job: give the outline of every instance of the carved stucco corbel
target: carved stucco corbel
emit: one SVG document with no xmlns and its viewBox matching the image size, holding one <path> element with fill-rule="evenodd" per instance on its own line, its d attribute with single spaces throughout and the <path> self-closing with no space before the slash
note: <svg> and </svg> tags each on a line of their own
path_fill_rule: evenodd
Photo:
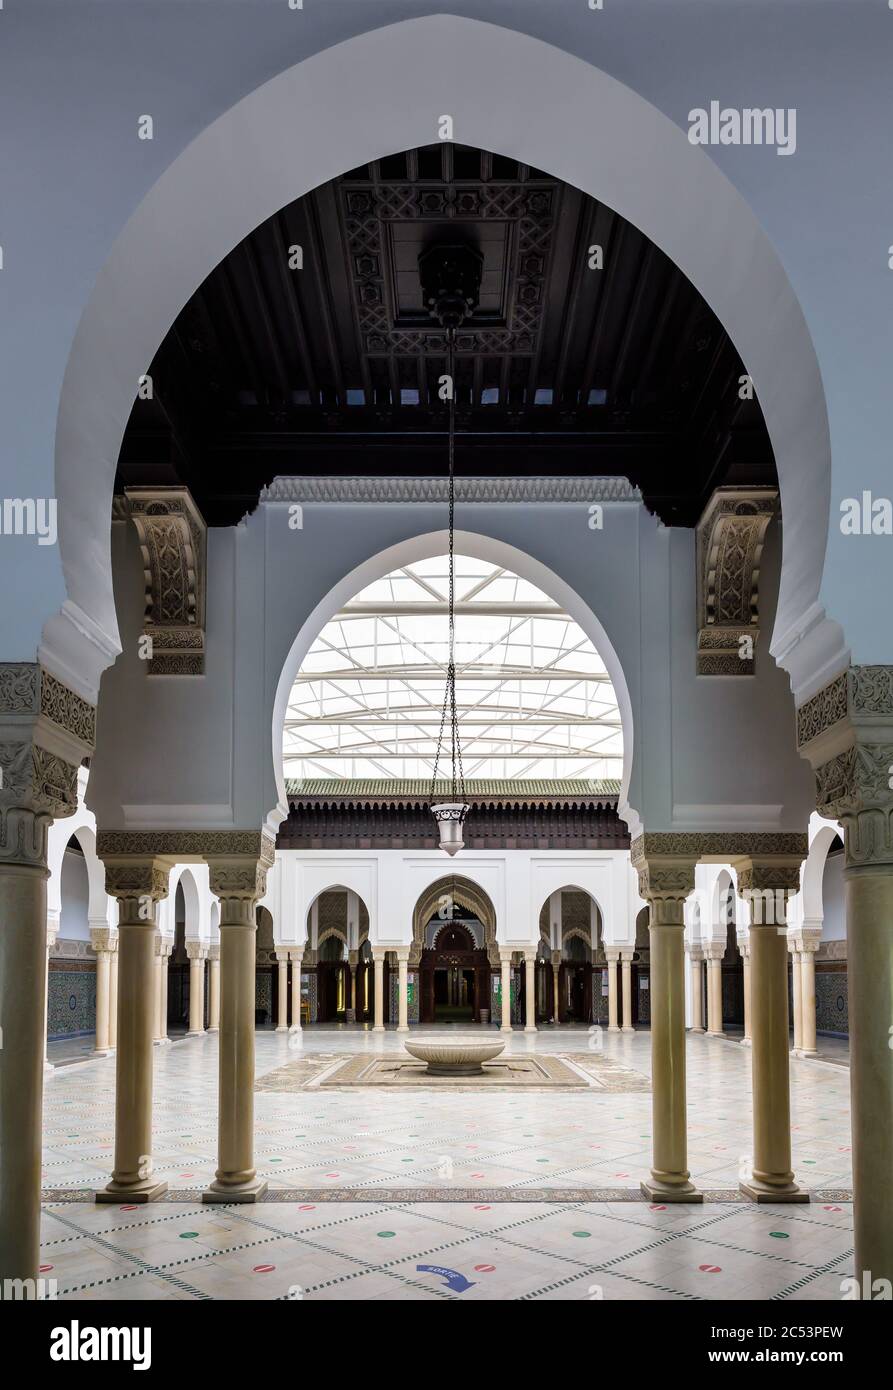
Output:
<svg viewBox="0 0 893 1390">
<path fill-rule="evenodd" d="M 149 675 L 204 675 L 206 567 L 206 525 L 186 487 L 126 488 L 127 509 L 138 535 L 144 575 L 145 593 L 144 633 L 153 643 L 147 665 Z"/>
<path fill-rule="evenodd" d="M 776 510 L 778 495 L 776 489 L 727 487 L 715 490 L 697 526 L 698 631 L 697 675 L 752 675 L 754 671 L 754 652 L 759 633 L 759 586 L 760 566 L 767 527 Z"/>
<path fill-rule="evenodd" d="M 842 672 L 799 708 L 797 715 L 798 749 L 811 762 L 816 778 L 817 809 L 826 818 L 840 821 L 845 829 L 846 866 L 853 868 L 893 864 L 893 665 L 861 665 Z"/>
</svg>

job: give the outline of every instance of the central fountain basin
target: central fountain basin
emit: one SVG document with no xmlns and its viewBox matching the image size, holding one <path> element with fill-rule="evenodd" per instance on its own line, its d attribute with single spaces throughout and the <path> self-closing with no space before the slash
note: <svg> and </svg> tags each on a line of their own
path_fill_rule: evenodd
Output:
<svg viewBox="0 0 893 1390">
<path fill-rule="evenodd" d="M 506 1041 L 499 1039 L 467 1038 L 458 1037 L 421 1039 L 403 1043 L 406 1050 L 411 1056 L 427 1063 L 427 1072 L 433 1075 L 460 1076 L 482 1074 L 483 1064 L 494 1059 L 504 1051 Z"/>
</svg>

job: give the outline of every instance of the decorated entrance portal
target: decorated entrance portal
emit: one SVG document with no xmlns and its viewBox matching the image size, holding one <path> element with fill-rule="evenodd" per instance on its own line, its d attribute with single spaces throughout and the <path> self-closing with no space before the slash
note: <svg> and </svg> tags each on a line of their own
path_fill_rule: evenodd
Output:
<svg viewBox="0 0 893 1390">
<path fill-rule="evenodd" d="M 490 969 L 486 948 L 478 947 L 469 924 L 448 922 L 439 926 L 431 947 L 422 950 L 420 964 L 420 1022 L 425 1023 L 477 1023 L 489 1020 Z"/>
</svg>

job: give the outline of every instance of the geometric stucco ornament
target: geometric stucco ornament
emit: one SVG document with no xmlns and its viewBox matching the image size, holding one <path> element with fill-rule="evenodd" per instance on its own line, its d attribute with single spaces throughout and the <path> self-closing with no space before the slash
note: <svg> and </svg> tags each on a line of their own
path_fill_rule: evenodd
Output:
<svg viewBox="0 0 893 1390">
<path fill-rule="evenodd" d="M 759 584 L 760 566 L 767 527 L 776 510 L 778 495 L 776 489 L 726 487 L 715 490 L 697 526 L 697 593 L 698 615 L 697 675 L 753 675 L 755 646 L 759 635 Z"/>
<path fill-rule="evenodd" d="M 149 675 L 203 675 L 206 577 L 206 525 L 186 487 L 136 487 L 125 489 L 129 514 L 137 531 L 144 574 L 145 596 L 144 634 L 152 640 L 152 654 L 147 663 Z"/>
</svg>

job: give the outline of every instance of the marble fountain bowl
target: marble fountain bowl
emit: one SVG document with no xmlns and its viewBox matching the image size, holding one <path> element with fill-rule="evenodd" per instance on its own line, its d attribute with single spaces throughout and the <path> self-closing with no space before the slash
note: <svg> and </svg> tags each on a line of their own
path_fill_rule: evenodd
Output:
<svg viewBox="0 0 893 1390">
<path fill-rule="evenodd" d="M 405 1049 L 412 1057 L 427 1063 L 427 1072 L 432 1075 L 453 1076 L 477 1075 L 483 1073 L 483 1064 L 493 1060 L 504 1051 L 505 1041 L 500 1039 L 463 1037 L 446 1038 L 438 1037 L 404 1042 Z"/>
</svg>

